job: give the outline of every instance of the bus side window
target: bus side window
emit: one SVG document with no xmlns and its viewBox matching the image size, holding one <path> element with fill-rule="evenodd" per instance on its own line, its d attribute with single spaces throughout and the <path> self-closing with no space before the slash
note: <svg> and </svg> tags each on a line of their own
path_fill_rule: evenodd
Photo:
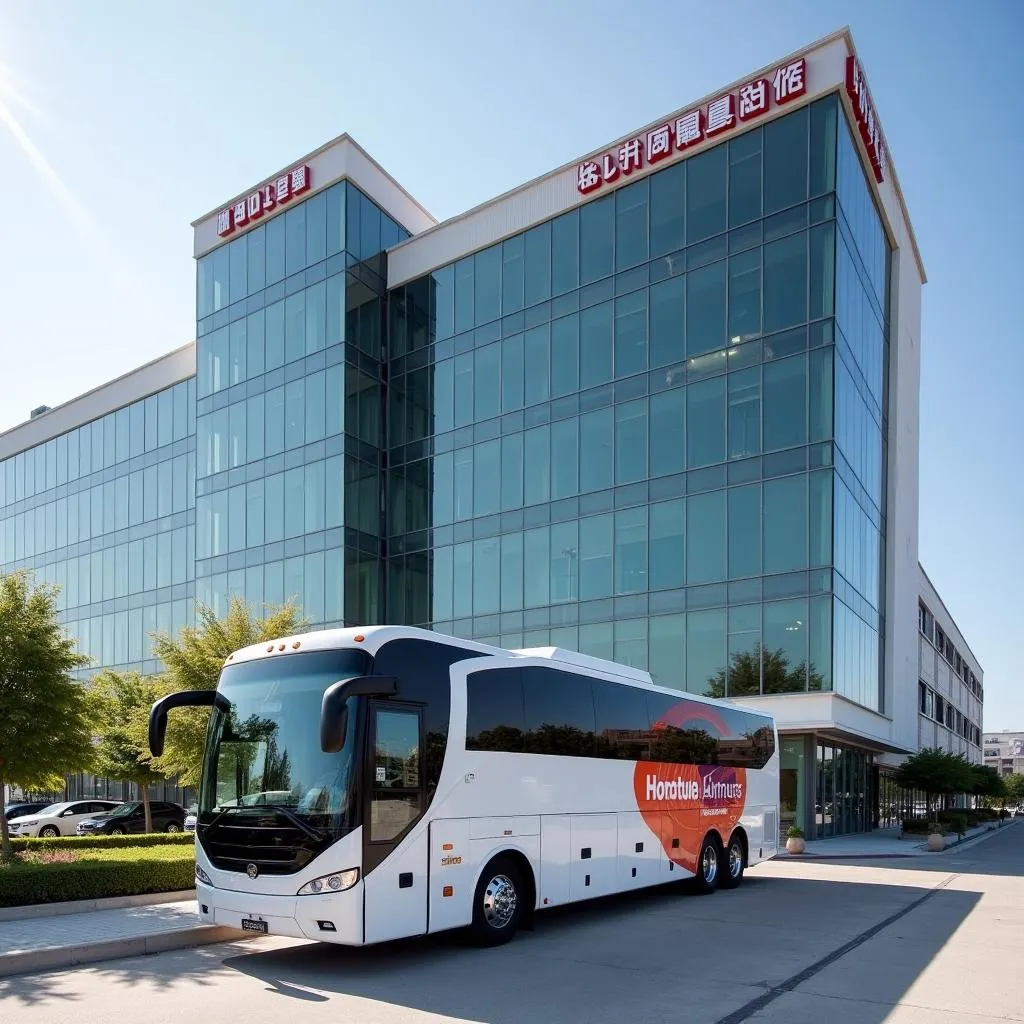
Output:
<svg viewBox="0 0 1024 1024">
<path fill-rule="evenodd" d="M 470 673 L 467 678 L 467 703 L 466 748 L 472 750 L 522 752 L 525 727 L 522 671 L 517 668 L 503 668 Z"/>
<path fill-rule="evenodd" d="M 522 670 L 525 713 L 524 751 L 532 753 L 567 756 L 594 757 L 600 756 L 595 747 L 595 716 L 592 693 L 592 679 L 586 676 L 542 667 L 527 667 Z"/>
<path fill-rule="evenodd" d="M 688 709 L 702 709 L 701 703 L 657 693 L 648 692 L 647 701 L 652 725 L 651 734 L 651 760 L 669 763 L 715 765 L 719 763 L 719 739 L 716 733 L 695 718 L 689 719 Z"/>
<path fill-rule="evenodd" d="M 649 760 L 650 750 L 650 720 L 644 691 L 612 682 L 594 679 L 593 686 L 596 716 L 596 731 L 602 757 L 629 760 Z"/>
</svg>

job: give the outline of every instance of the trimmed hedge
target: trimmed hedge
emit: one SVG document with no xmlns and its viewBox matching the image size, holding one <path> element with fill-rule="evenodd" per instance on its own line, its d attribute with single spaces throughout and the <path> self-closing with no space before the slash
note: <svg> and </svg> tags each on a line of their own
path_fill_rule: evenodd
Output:
<svg viewBox="0 0 1024 1024">
<path fill-rule="evenodd" d="M 931 831 L 931 827 L 933 823 L 930 819 L 922 818 L 904 818 L 902 822 L 902 832 L 909 834 L 927 834 Z"/>
<path fill-rule="evenodd" d="M 931 821 L 922 817 L 902 819 L 902 831 L 909 834 L 924 834 L 931 831 L 931 826 L 936 823 L 945 831 L 960 834 L 968 831 L 985 822 L 995 820 L 998 814 L 987 809 L 956 809 L 939 811 Z"/>
<path fill-rule="evenodd" d="M 82 859 L 73 863 L 43 864 L 16 864 L 0 867 L 0 907 L 6 907 L 165 892 L 193 889 L 195 884 L 193 850 L 179 848 L 147 850 L 134 855 L 127 851 L 93 851 L 91 855 L 83 851 Z"/>
<path fill-rule="evenodd" d="M 195 841 L 195 833 L 157 833 L 120 836 L 104 835 L 43 838 L 11 838 L 11 844 L 14 851 L 34 850 L 38 851 L 62 849 L 75 850 L 160 847 L 167 846 L 186 846 L 193 849 Z"/>
</svg>

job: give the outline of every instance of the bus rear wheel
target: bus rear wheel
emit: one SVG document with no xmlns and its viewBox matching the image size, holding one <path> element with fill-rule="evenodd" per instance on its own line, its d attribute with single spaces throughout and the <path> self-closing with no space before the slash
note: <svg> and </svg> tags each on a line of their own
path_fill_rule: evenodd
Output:
<svg viewBox="0 0 1024 1024">
<path fill-rule="evenodd" d="M 745 863 L 745 849 L 743 841 L 739 834 L 735 834 L 730 838 L 728 848 L 723 852 L 719 884 L 721 888 L 734 888 L 739 886 L 743 880 Z"/>
<path fill-rule="evenodd" d="M 719 884 L 722 855 L 720 842 L 714 833 L 708 833 L 703 839 L 696 863 L 696 874 L 692 882 L 692 891 L 701 895 L 707 895 L 715 892 Z"/>
<path fill-rule="evenodd" d="M 526 890 L 517 866 L 509 858 L 497 857 L 488 864 L 480 877 L 474 898 L 472 922 L 470 932 L 476 944 L 483 946 L 495 946 L 508 942 L 517 932 L 524 911 Z"/>
</svg>

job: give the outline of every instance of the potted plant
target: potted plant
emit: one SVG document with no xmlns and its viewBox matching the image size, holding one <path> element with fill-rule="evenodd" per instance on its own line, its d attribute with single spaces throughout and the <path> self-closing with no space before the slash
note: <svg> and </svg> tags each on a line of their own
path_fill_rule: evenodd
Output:
<svg viewBox="0 0 1024 1024">
<path fill-rule="evenodd" d="M 928 850 L 934 852 L 939 852 L 945 849 L 945 830 L 939 821 L 934 821 L 929 824 L 928 830 L 929 832 L 927 843 Z"/>
<path fill-rule="evenodd" d="M 789 854 L 802 854 L 805 850 L 805 842 L 803 830 L 797 826 L 793 825 L 787 831 L 786 849 Z"/>
</svg>

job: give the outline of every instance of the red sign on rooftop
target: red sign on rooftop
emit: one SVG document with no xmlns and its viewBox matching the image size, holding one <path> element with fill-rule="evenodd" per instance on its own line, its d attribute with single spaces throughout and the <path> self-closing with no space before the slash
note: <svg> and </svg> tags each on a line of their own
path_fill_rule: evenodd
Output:
<svg viewBox="0 0 1024 1024">
<path fill-rule="evenodd" d="M 731 131 L 741 124 L 755 120 L 768 112 L 772 104 L 782 106 L 804 95 L 807 90 L 805 57 L 777 68 L 770 76 L 750 82 L 643 135 L 632 138 L 594 159 L 578 164 L 577 187 L 580 193 L 586 194 L 646 166 L 651 166 L 678 152 Z"/>
<path fill-rule="evenodd" d="M 880 184 L 884 179 L 885 149 L 880 126 L 861 65 L 856 56 L 848 55 L 846 63 L 846 90 L 851 101 L 855 118 L 862 138 L 866 146 L 876 181 Z"/>
<path fill-rule="evenodd" d="M 250 195 L 218 213 L 218 234 L 223 237 L 232 234 L 235 230 L 249 225 L 270 211 L 309 190 L 311 183 L 308 165 L 300 165 L 262 186 Z"/>
</svg>

